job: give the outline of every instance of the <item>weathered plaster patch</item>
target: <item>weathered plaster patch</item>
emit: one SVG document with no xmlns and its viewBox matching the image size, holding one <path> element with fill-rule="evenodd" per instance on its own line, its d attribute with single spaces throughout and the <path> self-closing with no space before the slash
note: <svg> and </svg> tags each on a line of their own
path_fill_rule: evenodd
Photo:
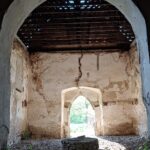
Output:
<svg viewBox="0 0 150 150">
<path fill-rule="evenodd" d="M 28 83 L 30 75 L 29 70 L 29 55 L 27 51 L 23 45 L 22 45 L 18 39 L 15 39 L 12 47 L 11 58 L 11 86 L 10 113 L 10 127 L 9 140 L 9 144 L 13 144 L 20 141 L 21 136 L 22 132 L 27 129 L 27 110 L 28 92 Z M 26 101 L 26 105 L 23 105 L 25 101 Z"/>
</svg>

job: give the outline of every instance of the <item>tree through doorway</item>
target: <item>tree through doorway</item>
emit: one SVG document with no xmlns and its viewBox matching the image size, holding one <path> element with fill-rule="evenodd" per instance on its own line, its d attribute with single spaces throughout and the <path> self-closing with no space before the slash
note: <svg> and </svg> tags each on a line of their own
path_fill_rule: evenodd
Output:
<svg viewBox="0 0 150 150">
<path fill-rule="evenodd" d="M 70 135 L 71 137 L 75 137 L 83 135 L 90 136 L 94 136 L 95 134 L 95 112 L 92 106 L 89 101 L 88 101 L 86 97 L 82 96 L 78 96 L 72 104 L 72 105 L 70 109 Z"/>
</svg>

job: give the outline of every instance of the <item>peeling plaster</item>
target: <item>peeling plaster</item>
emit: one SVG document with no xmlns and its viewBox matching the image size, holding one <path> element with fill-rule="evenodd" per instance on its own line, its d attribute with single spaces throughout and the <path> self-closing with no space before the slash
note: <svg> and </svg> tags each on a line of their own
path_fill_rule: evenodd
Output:
<svg viewBox="0 0 150 150">
<path fill-rule="evenodd" d="M 4 124 L 4 125 L 9 126 L 9 114 L 10 96 L 10 60 L 9 62 L 10 57 L 10 53 L 11 45 L 13 41 L 13 39 L 18 30 L 25 19 L 33 10 L 35 8 L 44 2 L 46 0 L 32 0 L 28 1 L 20 0 L 15 0 L 10 6 L 5 14 L 2 22 L 2 26 L 0 34 L 0 44 L 1 42 L 0 49 L 0 68 L 4 75 L 0 75 L 0 85 L 3 87 L 0 87 L 0 108 L 1 112 L 0 113 L 1 114 L 0 121 L 0 126 Z M 150 111 L 149 104 L 150 98 L 149 100 L 150 86 L 149 82 L 150 80 L 150 70 L 149 57 L 148 50 L 147 37 L 147 33 L 146 26 L 144 18 L 139 10 L 131 0 L 106 0 L 109 2 L 120 10 L 126 17 L 131 24 L 131 25 L 136 36 L 136 40 L 141 62 L 141 68 L 143 92 L 143 97 L 147 111 L 148 115 Z M 7 131 L 4 133 L 0 127 L 0 137 L 4 137 L 1 140 L 0 146 L 2 145 L 6 145 L 7 138 L 8 134 L 5 134 Z M 148 135 L 150 135 L 150 115 L 148 118 L 148 122 L 149 128 Z"/>
</svg>

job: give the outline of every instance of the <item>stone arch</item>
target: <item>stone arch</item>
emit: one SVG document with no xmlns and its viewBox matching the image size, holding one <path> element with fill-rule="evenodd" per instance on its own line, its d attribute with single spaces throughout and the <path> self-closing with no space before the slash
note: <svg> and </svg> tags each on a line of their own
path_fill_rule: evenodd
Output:
<svg viewBox="0 0 150 150">
<path fill-rule="evenodd" d="M 87 120 L 85 121 L 88 121 L 84 123 L 89 126 L 88 127 L 88 128 L 83 128 L 83 130 L 85 130 L 80 132 L 86 132 L 85 135 L 87 136 L 91 135 L 89 136 L 94 136 L 95 130 L 96 129 L 95 118 L 96 114 L 95 113 L 95 108 L 94 104 L 91 100 L 86 97 L 82 95 L 82 92 L 81 95 L 76 97 L 72 103 L 69 110 L 69 124 L 70 132 L 70 136 L 76 136 L 74 132 L 75 131 L 71 131 L 71 126 L 72 122 L 74 124 L 71 120 L 71 111 L 72 113 L 74 109 L 76 113 L 76 110 L 74 108 L 78 107 L 78 109 L 80 108 L 82 109 L 80 110 L 84 110 L 87 103 L 88 105 L 88 109 L 86 109 L 87 111 L 86 110 L 87 114 L 86 112 L 87 116 Z M 79 123 L 77 123 L 77 130 L 76 130 L 79 134 L 80 130 L 79 132 L 78 129 L 80 129 Z M 82 112 L 81 115 L 82 116 L 86 115 L 85 114 L 83 111 Z M 79 105 L 78 101 L 79 102 L 80 102 L 81 105 Z M 89 130 L 89 128 L 92 129 L 93 130 Z M 88 129 L 88 132 L 85 131 Z M 83 107 L 81 107 L 82 104 Z M 84 126 L 83 124 L 82 128 Z M 83 105 L 84 102 L 84 107 Z M 82 103 L 81 101 L 82 99 Z M 92 128 L 91 126 L 92 124 Z M 89 132 L 90 131 L 92 132 Z"/>
<path fill-rule="evenodd" d="M 96 135 L 102 135 L 104 131 L 103 128 L 103 119 L 102 102 L 102 95 L 100 90 L 95 88 L 86 87 L 82 87 L 76 88 L 78 87 L 74 87 L 62 91 L 62 104 L 61 121 L 61 136 L 62 138 L 71 136 L 70 135 L 69 126 L 69 118 L 70 110 L 71 106 L 75 99 L 79 96 L 83 96 L 87 98 L 93 107 L 93 108 L 95 112 L 95 131 Z"/>
<path fill-rule="evenodd" d="M 2 22 L 2 26 L 0 32 L 0 69 L 3 74 L 1 72 L 0 77 L 0 116 L 0 137 L 2 137 L 1 141 L 1 145 L 7 141 L 8 133 L 7 128 L 9 128 L 9 116 L 10 94 L 10 58 L 11 52 L 10 54 L 11 45 L 16 34 L 21 25 L 30 13 L 37 7 L 41 4 L 47 0 L 32 0 L 28 1 L 22 0 L 14 0 L 10 6 L 5 14 Z M 139 52 L 141 63 L 142 88 L 143 92 L 143 99 L 146 107 L 147 113 L 148 115 L 150 112 L 150 108 L 149 103 L 150 99 L 149 95 L 150 91 L 150 83 L 149 85 L 150 77 L 150 68 L 148 50 L 147 37 L 147 33 L 145 20 L 140 11 L 136 6 L 131 0 L 106 0 L 117 8 L 118 8 L 121 13 L 125 16 L 130 23 L 132 27 L 136 37 L 137 47 Z M 150 115 L 148 118 L 148 135 L 150 135 Z M 6 127 L 3 131 L 3 126 L 7 126 Z"/>
<path fill-rule="evenodd" d="M 93 101 L 92 102 L 90 98 L 89 100 L 89 98 L 84 96 L 82 93 L 82 91 L 78 93 L 81 93 L 73 99 L 73 102 L 72 100 L 70 107 L 69 105 L 70 108 L 68 109 L 71 109 L 72 105 L 76 100 L 79 96 L 82 96 L 86 98 L 86 101 L 88 101 L 94 110 L 94 106 L 95 108 Z M 102 104 L 101 101 L 100 103 Z M 85 88 L 86 88 L 86 87 L 85 86 Z"/>
</svg>

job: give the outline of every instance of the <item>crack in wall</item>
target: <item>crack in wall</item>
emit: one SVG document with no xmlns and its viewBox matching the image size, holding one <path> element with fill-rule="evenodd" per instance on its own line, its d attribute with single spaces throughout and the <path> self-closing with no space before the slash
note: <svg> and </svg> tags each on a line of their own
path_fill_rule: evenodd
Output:
<svg viewBox="0 0 150 150">
<path fill-rule="evenodd" d="M 30 57 L 31 66 L 32 78 L 33 84 L 34 82 L 35 89 L 40 96 L 41 96 L 45 103 L 47 102 L 47 99 L 44 93 L 42 80 L 41 80 L 42 78 L 41 77 L 43 72 L 45 72 L 48 68 L 49 67 L 44 68 L 42 72 L 40 68 L 39 69 L 39 64 L 42 63 L 42 58 L 39 58 L 41 57 L 37 54 L 32 54 Z M 48 113 L 48 108 L 47 111 Z"/>
<path fill-rule="evenodd" d="M 83 75 L 82 70 L 82 63 L 81 63 L 83 56 L 83 51 L 81 49 L 81 55 L 78 59 L 78 65 L 79 63 L 78 69 L 79 73 L 77 78 L 75 80 L 77 88 L 78 86 L 79 88 L 79 84 L 81 77 L 82 79 L 82 73 Z"/>
<path fill-rule="evenodd" d="M 99 65 L 100 57 L 99 53 L 97 53 L 97 71 L 99 71 Z"/>
</svg>

